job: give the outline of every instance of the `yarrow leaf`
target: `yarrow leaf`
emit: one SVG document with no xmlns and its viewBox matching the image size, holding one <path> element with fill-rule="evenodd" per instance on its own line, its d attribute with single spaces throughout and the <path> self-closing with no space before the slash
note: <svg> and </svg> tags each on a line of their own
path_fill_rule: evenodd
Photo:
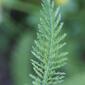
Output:
<svg viewBox="0 0 85 85">
<path fill-rule="evenodd" d="M 57 84 L 62 82 L 64 79 L 66 73 L 59 71 L 57 70 L 63 67 L 67 62 L 67 58 L 68 52 L 62 52 L 61 50 L 66 44 L 66 42 L 62 43 L 60 42 L 64 40 L 67 35 L 66 33 L 65 33 L 61 35 L 60 34 L 61 31 L 63 26 L 63 22 L 61 22 L 61 15 L 60 11 L 61 11 L 59 6 L 56 10 L 56 6 L 54 4 L 54 0 L 42 0 L 41 7 L 42 5 L 42 10 L 39 12 L 41 13 L 40 22 L 38 25 L 37 39 L 33 42 L 35 43 L 32 50 L 32 53 L 36 59 L 36 60 L 31 59 L 31 60 L 33 67 L 34 70 L 36 74 L 35 76 L 31 74 L 31 78 L 33 78 L 33 85 L 57 85 Z"/>
</svg>

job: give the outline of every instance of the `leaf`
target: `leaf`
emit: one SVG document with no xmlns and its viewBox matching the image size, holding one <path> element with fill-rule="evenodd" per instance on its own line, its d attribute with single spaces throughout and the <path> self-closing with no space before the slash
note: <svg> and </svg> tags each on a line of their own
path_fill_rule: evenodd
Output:
<svg viewBox="0 0 85 85">
<path fill-rule="evenodd" d="M 36 74 L 35 76 L 32 75 L 31 77 L 34 79 L 33 84 L 34 85 L 55 85 L 59 83 L 63 82 L 65 76 L 64 72 L 57 72 L 58 69 L 65 65 L 67 61 L 67 57 L 65 56 L 69 53 L 67 52 L 61 52 L 60 49 L 62 49 L 66 44 L 66 42 L 62 43 L 60 42 L 63 41 L 67 34 L 65 33 L 62 35 L 60 35 L 61 30 L 62 30 L 63 25 L 63 21 L 62 23 L 61 20 L 60 7 L 57 8 L 57 11 L 54 5 L 54 1 L 48 0 L 42 0 L 42 10 L 39 12 L 41 13 L 40 22 L 38 25 L 37 39 L 34 41 L 35 43 L 33 47 L 33 48 L 32 52 L 35 57 L 38 60 L 33 60 L 32 58 L 31 62 L 32 61 L 33 68 Z"/>
</svg>

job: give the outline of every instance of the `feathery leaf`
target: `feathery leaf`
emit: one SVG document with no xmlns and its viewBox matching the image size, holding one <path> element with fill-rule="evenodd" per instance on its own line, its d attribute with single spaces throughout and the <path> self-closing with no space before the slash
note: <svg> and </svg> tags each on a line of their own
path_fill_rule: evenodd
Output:
<svg viewBox="0 0 85 85">
<path fill-rule="evenodd" d="M 67 56 L 68 52 L 61 52 L 60 49 L 62 49 L 66 44 L 65 42 L 61 44 L 60 42 L 66 37 L 66 33 L 64 33 L 64 34 L 60 36 L 60 32 L 61 32 L 63 26 L 63 22 L 61 22 L 61 20 L 60 7 L 57 8 L 57 11 L 54 4 L 54 0 L 42 0 L 42 10 L 39 12 L 41 13 L 40 22 L 38 25 L 37 41 L 36 39 L 35 42 L 35 46 L 34 44 L 32 52 L 36 59 L 38 59 L 38 61 L 33 60 L 32 58 L 31 62 L 32 61 L 33 68 L 35 72 L 38 75 L 36 76 L 32 75 L 30 76 L 34 79 L 33 84 L 34 85 L 57 85 L 57 84 L 62 82 L 65 75 L 65 73 L 63 72 L 57 72 L 57 68 L 58 69 L 65 65 L 67 61 L 66 54 Z"/>
</svg>

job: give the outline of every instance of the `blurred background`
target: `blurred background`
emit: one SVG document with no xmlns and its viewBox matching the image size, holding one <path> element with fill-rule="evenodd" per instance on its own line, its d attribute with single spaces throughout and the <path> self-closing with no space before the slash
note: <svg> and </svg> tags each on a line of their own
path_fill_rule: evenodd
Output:
<svg viewBox="0 0 85 85">
<path fill-rule="evenodd" d="M 30 73 L 33 73 L 32 66 L 30 60 L 33 57 L 31 53 L 33 42 L 35 38 L 36 40 L 37 24 L 39 21 L 39 14 L 41 6 L 40 7 L 41 0 L 0 0 L 0 85 L 32 85 L 31 83 L 32 81 L 30 77 L 29 76 Z M 65 80 L 62 85 L 85 85 L 85 0 L 55 0 L 55 2 L 56 6 L 61 5 L 62 7 L 62 14 L 64 23 L 63 32 L 66 32 L 68 35 L 65 41 L 68 43 L 66 49 L 68 52 L 69 50 L 68 63 L 66 67 L 65 66 L 65 71 L 67 74 Z"/>
</svg>

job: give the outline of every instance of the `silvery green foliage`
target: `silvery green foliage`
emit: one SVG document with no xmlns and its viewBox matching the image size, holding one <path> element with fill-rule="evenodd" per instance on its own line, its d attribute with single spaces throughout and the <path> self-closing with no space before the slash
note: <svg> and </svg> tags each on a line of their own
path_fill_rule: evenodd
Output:
<svg viewBox="0 0 85 85">
<path fill-rule="evenodd" d="M 60 42 L 66 37 L 66 34 L 60 35 L 61 30 L 63 25 L 63 21 L 62 23 L 61 20 L 60 7 L 59 7 L 56 9 L 54 5 L 54 1 L 50 0 L 42 0 L 42 8 L 41 12 L 40 23 L 38 25 L 38 30 L 39 30 L 37 34 L 37 40 L 35 40 L 35 45 L 33 47 L 32 53 L 35 57 L 37 60 L 37 61 L 32 59 L 31 61 L 32 61 L 33 68 L 36 74 L 35 76 L 33 75 L 29 75 L 34 79 L 33 84 L 34 85 L 57 85 L 57 84 L 62 82 L 65 74 L 66 73 L 62 72 L 56 70 L 61 68 L 66 64 L 67 60 L 66 55 L 69 53 L 67 52 L 61 52 L 60 49 L 62 49 L 66 44 L 65 42 L 63 43 Z"/>
</svg>

